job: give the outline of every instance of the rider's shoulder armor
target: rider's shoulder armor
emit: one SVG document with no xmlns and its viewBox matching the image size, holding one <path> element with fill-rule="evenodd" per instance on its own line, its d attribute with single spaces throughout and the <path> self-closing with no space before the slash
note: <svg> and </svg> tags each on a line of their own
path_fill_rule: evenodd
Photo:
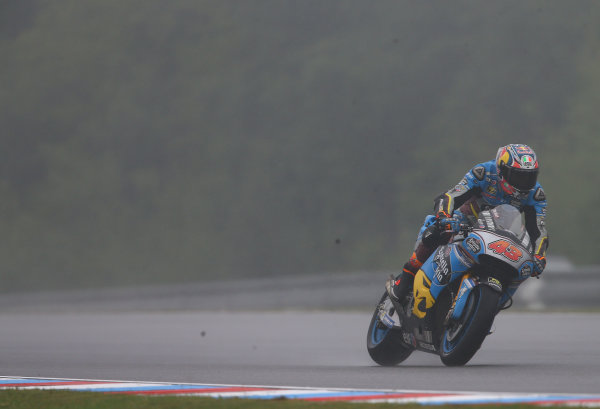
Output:
<svg viewBox="0 0 600 409">
<path fill-rule="evenodd" d="M 535 191 L 533 198 L 534 200 L 539 202 L 546 201 L 546 196 L 544 191 L 542 187 L 539 184 L 534 187 Z"/>
<path fill-rule="evenodd" d="M 478 165 L 474 167 L 473 167 L 471 171 L 471 172 L 476 179 L 480 181 L 483 181 L 485 177 L 486 170 L 484 166 L 482 165 Z"/>
<path fill-rule="evenodd" d="M 530 206 L 541 205 L 545 205 L 546 201 L 546 195 L 542 187 L 538 182 L 531 190 L 529 194 L 526 199 L 526 205 L 532 205 Z"/>
<path fill-rule="evenodd" d="M 488 162 L 480 163 L 476 165 L 467 173 L 466 178 L 469 183 L 470 187 L 479 186 L 480 188 L 483 184 L 487 184 L 490 180 L 491 176 L 496 173 L 494 160 Z"/>
</svg>

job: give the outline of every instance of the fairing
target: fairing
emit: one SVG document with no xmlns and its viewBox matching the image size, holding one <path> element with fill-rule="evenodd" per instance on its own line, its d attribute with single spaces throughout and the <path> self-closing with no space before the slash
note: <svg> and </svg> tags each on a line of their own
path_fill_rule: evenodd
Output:
<svg viewBox="0 0 600 409">
<path fill-rule="evenodd" d="M 423 265 L 415 277 L 413 288 L 414 301 L 413 314 L 421 319 L 426 316 L 427 312 L 434 304 L 441 292 L 447 285 L 464 276 L 473 268 L 475 264 L 490 265 L 496 268 L 500 267 L 514 276 L 513 284 L 518 284 L 530 276 L 533 268 L 532 257 L 532 247 L 520 212 L 510 205 L 502 205 L 488 211 L 481 212 L 477 227 L 472 230 L 464 240 L 439 247 Z M 466 290 L 471 290 L 473 281 L 465 282 Z"/>
</svg>

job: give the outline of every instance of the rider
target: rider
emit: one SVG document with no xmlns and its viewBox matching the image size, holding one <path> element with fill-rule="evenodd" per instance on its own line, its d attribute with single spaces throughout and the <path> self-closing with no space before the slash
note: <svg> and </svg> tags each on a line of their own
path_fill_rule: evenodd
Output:
<svg viewBox="0 0 600 409">
<path fill-rule="evenodd" d="M 539 167 L 536 155 L 529 146 L 520 144 L 511 144 L 499 148 L 495 160 L 475 165 L 454 188 L 436 198 L 434 209 L 435 214 L 427 217 L 418 237 L 414 252 L 398 277 L 389 281 L 387 286 L 389 295 L 401 301 L 407 296 L 416 273 L 438 246 L 447 243 L 457 228 L 457 224 L 477 217 L 479 212 L 503 204 L 510 204 L 525 214 L 525 225 L 534 246 L 534 269 L 532 276 L 540 276 L 546 265 L 546 252 L 549 242 L 545 225 L 546 209 L 546 196 L 541 186 L 537 181 Z"/>
</svg>

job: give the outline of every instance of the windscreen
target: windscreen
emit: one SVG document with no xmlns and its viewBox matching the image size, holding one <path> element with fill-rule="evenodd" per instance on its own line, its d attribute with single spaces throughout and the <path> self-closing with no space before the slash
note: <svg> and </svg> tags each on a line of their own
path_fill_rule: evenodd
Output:
<svg viewBox="0 0 600 409">
<path fill-rule="evenodd" d="M 505 203 L 488 211 L 494 222 L 496 229 L 506 231 L 512 233 L 525 247 L 529 247 L 530 241 L 529 236 L 526 230 L 522 214 L 514 207 Z"/>
</svg>

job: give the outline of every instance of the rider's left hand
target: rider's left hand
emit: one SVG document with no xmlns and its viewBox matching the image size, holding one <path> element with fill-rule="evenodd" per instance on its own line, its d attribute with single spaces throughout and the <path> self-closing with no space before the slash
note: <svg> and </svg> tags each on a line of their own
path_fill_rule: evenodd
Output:
<svg viewBox="0 0 600 409">
<path fill-rule="evenodd" d="M 454 233 L 458 233 L 460 230 L 460 220 L 457 220 L 459 219 L 452 217 L 454 218 L 442 218 L 438 220 L 438 224 L 441 231 L 442 232 Z"/>
<path fill-rule="evenodd" d="M 546 264 L 546 258 L 543 256 L 539 255 L 535 255 L 534 258 L 534 265 L 533 272 L 531 276 L 534 277 L 538 277 L 544 271 Z"/>
</svg>

